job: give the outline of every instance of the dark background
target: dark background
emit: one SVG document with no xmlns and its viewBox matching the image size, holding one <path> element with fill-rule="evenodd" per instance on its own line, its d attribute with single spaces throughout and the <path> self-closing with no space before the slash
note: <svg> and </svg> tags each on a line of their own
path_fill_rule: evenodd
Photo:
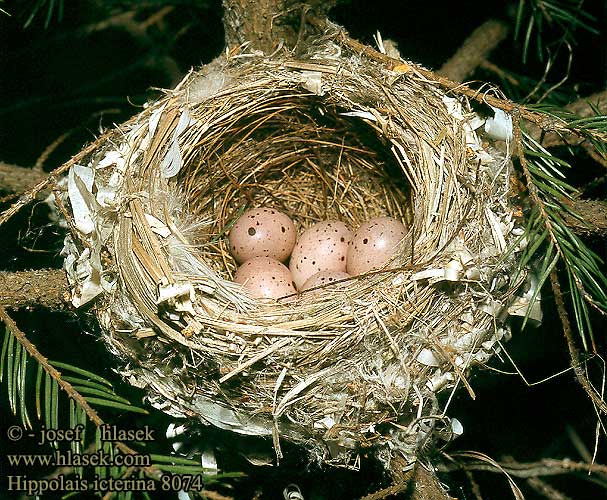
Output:
<svg viewBox="0 0 607 500">
<path fill-rule="evenodd" d="M 12 16 L 0 16 L 0 161 L 31 167 L 51 143 L 66 133 L 67 137 L 50 155 L 43 167 L 52 171 L 98 134 L 100 129 L 121 122 L 140 111 L 142 104 L 158 95 L 157 88 L 172 88 L 190 68 L 209 62 L 223 50 L 220 1 L 130 2 L 67 1 L 60 21 L 55 10 L 46 28 L 44 8 L 27 29 L 23 27 L 35 1 L 0 3 Z M 518 375 L 506 375 L 484 370 L 471 376 L 476 400 L 461 390 L 452 401 L 449 414 L 462 422 L 465 432 L 444 451 L 476 450 L 498 460 L 510 457 L 522 462 L 553 458 L 582 459 L 571 435 L 577 435 L 592 454 L 597 420 L 592 406 L 570 371 L 529 388 Z M 512 21 L 518 1 L 467 1 L 398 2 L 357 0 L 338 4 L 331 17 L 346 27 L 355 38 L 372 45 L 375 31 L 397 42 L 402 56 L 436 70 L 477 26 L 492 16 Z M 259 446 L 258 440 L 246 440 L 218 431 L 202 429 L 192 441 L 215 448 L 222 471 L 243 471 L 247 476 L 218 487 L 222 493 L 248 499 L 261 492 L 260 498 L 280 498 L 282 489 L 290 483 L 298 483 L 306 499 L 356 498 L 388 485 L 377 465 L 363 460 L 361 473 L 320 468 L 310 464 L 301 449 L 287 447 L 287 456 L 280 467 L 254 468 L 243 458 L 240 451 Z M 80 314 L 27 310 L 13 316 L 45 356 L 86 368 L 113 380 L 119 393 L 140 405 L 143 394 L 125 385 L 112 370 L 113 362 L 97 339 L 97 326 L 87 313 Z M 46 206 L 38 204 L 25 210 L 0 231 L 0 269 L 11 270 L 61 266 L 62 231 L 48 223 Z M 555 313 L 549 288 L 543 292 L 544 324 L 521 332 L 518 324 L 513 326 L 514 338 L 506 347 L 529 382 L 535 382 L 567 369 L 569 362 L 565 340 Z M 578 32 L 570 77 L 555 99 L 567 102 L 607 87 L 607 56 L 605 30 L 605 1 L 585 1 L 585 7 L 594 17 L 598 35 Z M 520 44 L 510 36 L 494 53 L 491 60 L 503 70 L 535 80 L 541 77 L 545 63 L 533 55 L 523 64 Z M 576 500 L 605 498 L 605 491 L 575 475 L 550 479 L 551 483 Z M 105 420 L 126 426 L 155 425 L 161 438 L 172 419 L 154 411 L 146 418 L 101 411 Z M 504 476 L 481 472 L 475 475 L 486 500 L 513 498 Z M 605 172 L 579 153 L 569 181 L 581 187 Z M 453 496 L 463 500 L 474 498 L 463 473 L 443 477 Z M 10 414 L 4 388 L 0 395 L 0 412 L 3 429 L 19 421 Z M 0 433 L 1 452 L 38 450 L 31 442 L 22 442 L 17 449 Z M 509 87 L 495 75 L 480 69 L 473 77 Z M 168 9 L 159 21 L 144 31 L 136 27 L 163 9 Z M 605 182 L 594 182 L 588 191 L 593 197 L 605 199 Z M 604 348 L 605 322 L 595 319 L 599 349 Z M 560 81 L 566 64 L 558 60 L 548 81 Z M 605 256 L 605 239 L 593 238 L 588 242 L 601 255 Z M 513 373 L 511 363 L 494 358 L 492 367 Z M 169 454 L 170 444 L 160 438 L 154 445 L 158 453 Z M 604 438 L 601 434 L 597 461 L 605 463 Z M 542 498 L 525 486 L 524 480 L 517 480 L 529 499 Z M 507 88 L 517 100 L 526 94 L 523 83 L 520 88 Z M 558 36 L 558 30 L 545 30 L 548 42 Z M 51 472 L 30 470 L 27 475 L 35 477 Z M 6 464 L 0 460 L 0 476 L 7 474 Z M 599 359 L 590 362 L 598 374 Z M 127 20 L 116 13 L 133 13 Z"/>
</svg>

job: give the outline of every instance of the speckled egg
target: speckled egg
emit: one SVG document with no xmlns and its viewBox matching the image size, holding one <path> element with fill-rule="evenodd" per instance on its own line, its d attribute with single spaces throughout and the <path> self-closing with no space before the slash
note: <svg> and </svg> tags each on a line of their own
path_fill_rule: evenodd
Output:
<svg viewBox="0 0 607 500">
<path fill-rule="evenodd" d="M 283 262 L 287 260 L 293 249 L 297 235 L 294 223 L 287 215 L 275 209 L 263 207 L 245 211 L 230 230 L 229 237 L 230 251 L 237 262 L 242 263 L 255 257 L 269 257 Z"/>
<path fill-rule="evenodd" d="M 302 287 L 308 278 L 321 271 L 346 271 L 346 264 L 348 244 L 352 237 L 352 232 L 344 222 L 333 220 L 328 220 L 317 223 L 302 233 L 293 250 L 289 267 L 298 290 Z"/>
<path fill-rule="evenodd" d="M 353 276 L 365 273 L 373 269 L 379 268 L 391 258 L 396 247 L 408 231 L 403 223 L 390 217 L 383 216 L 373 218 L 361 225 L 354 235 L 349 245 L 347 257 L 347 272 Z"/>
<path fill-rule="evenodd" d="M 277 298 L 296 293 L 296 290 L 289 269 L 283 264 L 277 260 L 267 257 L 255 257 L 244 262 L 237 270 L 234 276 L 234 281 L 243 285 L 250 293 L 254 298 Z"/>
<path fill-rule="evenodd" d="M 307 290 L 312 288 L 319 287 L 334 283 L 351 277 L 348 273 L 341 271 L 322 271 L 315 274 L 306 280 L 301 289 L 301 291 Z M 335 286 L 343 286 L 347 284 L 347 281 L 339 284 Z"/>
</svg>

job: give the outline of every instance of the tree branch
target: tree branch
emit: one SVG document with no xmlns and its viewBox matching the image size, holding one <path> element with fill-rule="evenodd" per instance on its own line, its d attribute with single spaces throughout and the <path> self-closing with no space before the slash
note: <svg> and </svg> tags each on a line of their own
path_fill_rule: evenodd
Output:
<svg viewBox="0 0 607 500">
<path fill-rule="evenodd" d="M 1 304 L 0 306 L 0 319 L 15 337 L 31 357 L 35 359 L 42 367 L 46 373 L 52 377 L 61 389 L 65 391 L 70 398 L 85 411 L 88 419 L 97 427 L 104 425 L 104 422 L 95 410 L 90 405 L 82 395 L 68 382 L 62 377 L 60 372 L 53 366 L 49 362 L 27 338 L 24 332 L 19 329 L 17 325 Z M 149 466 L 139 467 L 139 469 L 145 472 L 148 477 L 159 479 L 162 472 L 153 465 Z M 123 454 L 136 455 L 136 451 L 120 441 L 113 441 L 113 443 Z"/>
<path fill-rule="evenodd" d="M 0 190 L 1 190 L 11 193 L 21 193 L 26 191 L 46 178 L 48 174 L 40 169 L 22 167 L 2 162 L 0 162 Z"/>
<path fill-rule="evenodd" d="M 584 370 L 584 364 L 581 362 L 578 350 L 575 344 L 572 333 L 571 326 L 565 305 L 563 295 L 556 271 L 552 270 L 550 274 L 550 280 L 556 306 L 563 328 L 563 332 L 565 336 L 570 356 L 572 368 L 578 381 L 591 400 L 597 411 L 607 415 L 607 405 L 600 394 L 593 387 Z"/>
<path fill-rule="evenodd" d="M 482 63 L 488 56 L 495 47 L 505 39 L 508 33 L 508 25 L 498 20 L 490 19 L 477 28 L 472 33 L 450 59 L 439 69 L 437 73 L 445 77 L 455 81 L 463 81 L 473 73 Z"/>
<path fill-rule="evenodd" d="M 64 269 L 44 269 L 42 270 L 15 272 L 0 272 L 0 306 L 17 309 L 22 307 L 39 306 L 51 309 L 62 309 L 68 306 L 70 293 Z"/>
<path fill-rule="evenodd" d="M 603 236 L 607 236 L 607 202 L 603 201 L 577 199 L 570 203 L 573 212 L 579 215 L 579 218 L 574 217 L 567 213 L 562 214 L 565 224 L 576 233 L 582 235 L 589 235 L 593 234 Z"/>
<path fill-rule="evenodd" d="M 565 109 L 577 115 L 582 118 L 588 118 L 596 115 L 596 110 L 601 114 L 607 114 L 607 90 L 601 91 L 573 102 L 566 106 Z M 570 133 L 564 133 L 549 132 L 543 136 L 541 143 L 543 147 L 548 148 L 565 145 L 563 144 L 577 145 L 585 140 Z M 532 125 L 528 127 L 531 135 L 538 141 L 540 140 L 542 131 L 540 127 Z M 603 163 L 597 159 L 601 163 Z"/>
</svg>

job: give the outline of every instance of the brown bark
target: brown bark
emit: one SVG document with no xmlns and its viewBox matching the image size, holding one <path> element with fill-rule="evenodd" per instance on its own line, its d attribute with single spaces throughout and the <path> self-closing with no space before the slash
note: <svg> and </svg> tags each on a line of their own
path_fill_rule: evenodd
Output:
<svg viewBox="0 0 607 500">
<path fill-rule="evenodd" d="M 34 306 L 52 309 L 62 309 L 68 306 L 70 293 L 64 269 L 44 269 L 40 270 L 15 272 L 0 272 L 0 305 L 9 308 L 33 307 Z"/>
<path fill-rule="evenodd" d="M 22 167 L 0 162 L 0 190 L 12 193 L 21 193 L 26 191 L 34 186 L 38 183 L 46 178 L 48 174 L 40 169 Z"/>
<path fill-rule="evenodd" d="M 398 471 L 401 467 L 406 465 L 402 459 L 398 456 L 393 458 L 391 465 L 391 473 L 395 483 L 391 486 L 368 495 L 360 500 L 382 500 L 395 497 L 402 498 L 409 500 L 456 500 L 448 494 L 438 480 L 435 474 L 424 466 L 417 462 L 412 469 L 402 472 Z"/>
<path fill-rule="evenodd" d="M 288 48 L 294 48 L 300 38 L 305 25 L 304 20 L 306 15 L 324 16 L 335 3 L 335 0 L 309 0 L 304 2 L 296 0 L 223 0 L 224 13 L 223 20 L 227 46 L 231 48 L 247 42 L 251 42 L 251 47 L 268 54 L 275 50 L 280 42 L 284 42 Z"/>
<path fill-rule="evenodd" d="M 450 79 L 456 81 L 463 81 L 471 75 L 482 63 L 499 43 L 505 39 L 508 33 L 508 26 L 500 20 L 490 19 L 474 30 L 452 57 L 439 69 L 437 73 Z"/>
<path fill-rule="evenodd" d="M 577 218 L 569 214 L 563 212 L 563 217 L 566 225 L 576 233 L 582 235 L 592 235 L 607 236 L 607 202 L 596 200 L 588 200 L 576 199 L 571 204 L 572 211 L 581 217 Z"/>
</svg>

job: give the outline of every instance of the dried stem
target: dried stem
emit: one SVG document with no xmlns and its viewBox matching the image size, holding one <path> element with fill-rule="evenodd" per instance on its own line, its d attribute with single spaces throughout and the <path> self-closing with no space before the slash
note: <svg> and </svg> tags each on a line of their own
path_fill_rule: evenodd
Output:
<svg viewBox="0 0 607 500">
<path fill-rule="evenodd" d="M 544 477 L 567 474 L 574 472 L 588 475 L 591 473 L 607 476 L 607 465 L 583 462 L 578 462 L 567 459 L 546 459 L 535 462 L 517 462 L 510 459 L 494 464 L 480 460 L 465 462 L 458 461 L 453 463 L 443 464 L 438 467 L 439 471 L 444 472 L 450 472 L 459 471 L 463 469 L 470 471 L 483 471 L 499 473 L 506 473 L 514 477 L 525 478 Z M 469 457 L 469 452 L 450 454 L 451 459 L 464 458 Z"/>
<path fill-rule="evenodd" d="M 508 33 L 508 25 L 501 21 L 494 19 L 490 19 L 477 28 L 464 42 L 456 52 L 436 73 L 455 81 L 463 81 L 471 75 L 482 63 L 489 55 L 493 49 L 497 47 L 506 37 Z"/>
</svg>

